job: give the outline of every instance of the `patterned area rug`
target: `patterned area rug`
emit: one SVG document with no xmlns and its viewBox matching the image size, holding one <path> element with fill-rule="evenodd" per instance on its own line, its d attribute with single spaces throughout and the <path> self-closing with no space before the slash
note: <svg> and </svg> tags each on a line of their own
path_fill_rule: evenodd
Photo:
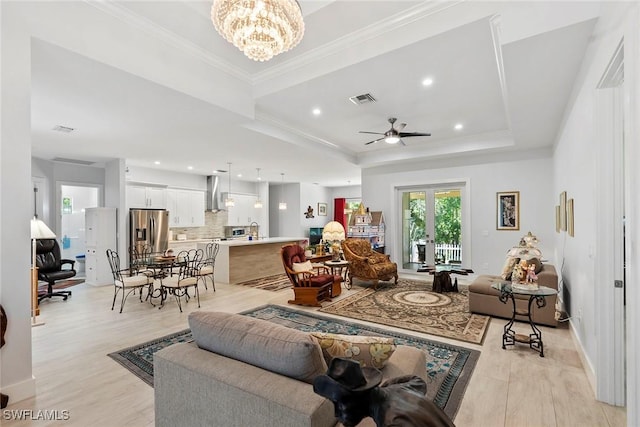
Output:
<svg viewBox="0 0 640 427">
<path fill-rule="evenodd" d="M 366 289 L 323 308 L 318 311 L 360 320 L 411 330 L 473 343 L 481 344 L 491 317 L 469 313 L 468 300 L 468 291 L 462 287 L 460 292 L 438 293 L 431 292 L 431 283 L 405 279 L 400 279 L 397 286 L 387 286 L 375 291 L 371 288 Z"/>
<path fill-rule="evenodd" d="M 463 395 L 481 352 L 478 351 L 394 332 L 375 327 L 364 326 L 343 320 L 337 320 L 280 306 L 266 305 L 241 314 L 266 320 L 303 331 L 317 331 L 356 335 L 369 335 L 393 337 L 397 344 L 407 345 L 422 349 L 426 353 L 428 378 L 428 396 L 453 419 L 460 405 Z M 192 340 L 190 329 L 166 336 L 110 354 L 108 355 L 148 384 L 153 386 L 153 355 L 156 351 L 178 342 L 187 342 Z"/>
<path fill-rule="evenodd" d="M 291 287 L 291 283 L 287 276 L 283 273 L 259 279 L 256 279 L 244 282 L 238 283 L 238 285 L 244 286 L 248 286 L 265 290 L 273 291 L 277 291 Z"/>
</svg>

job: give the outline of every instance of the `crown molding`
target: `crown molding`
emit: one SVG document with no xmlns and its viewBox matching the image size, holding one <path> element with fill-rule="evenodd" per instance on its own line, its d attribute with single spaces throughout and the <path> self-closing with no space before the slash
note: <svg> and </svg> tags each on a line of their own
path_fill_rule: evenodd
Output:
<svg viewBox="0 0 640 427">
<path fill-rule="evenodd" d="M 353 49 L 353 46 L 366 42 L 435 14 L 464 2 L 464 0 L 456 0 L 458 1 L 444 2 L 428 1 L 391 16 L 383 20 L 369 25 L 361 29 L 345 35 L 332 41 L 265 70 L 254 74 L 252 81 L 253 85 L 265 83 L 271 79 L 293 71 L 310 63 L 322 60 L 341 51 L 348 49 Z"/>
<path fill-rule="evenodd" d="M 118 3 L 106 0 L 82 0 L 87 4 L 103 12 L 107 13 L 125 23 L 143 31 L 157 39 L 170 45 L 201 60 L 211 66 L 248 84 L 252 84 L 252 79 L 250 74 L 240 68 L 235 66 L 203 49 L 195 44 L 158 24 L 137 14 Z"/>
</svg>

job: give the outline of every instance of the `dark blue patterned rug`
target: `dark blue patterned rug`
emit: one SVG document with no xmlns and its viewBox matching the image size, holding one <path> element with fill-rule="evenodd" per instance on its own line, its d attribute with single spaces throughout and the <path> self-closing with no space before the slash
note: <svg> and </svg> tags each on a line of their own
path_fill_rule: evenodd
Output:
<svg viewBox="0 0 640 427">
<path fill-rule="evenodd" d="M 281 306 L 266 305 L 240 314 L 266 320 L 303 331 L 317 331 L 343 334 L 393 337 L 397 345 L 407 345 L 422 349 L 426 353 L 428 378 L 427 395 L 453 419 L 459 407 L 461 400 L 479 356 L 479 351 L 442 343 L 384 329 L 326 317 Z M 187 342 L 193 340 L 189 329 L 175 333 L 110 354 L 108 355 L 114 359 L 148 384 L 153 386 L 153 354 L 160 349 L 179 342 Z"/>
</svg>

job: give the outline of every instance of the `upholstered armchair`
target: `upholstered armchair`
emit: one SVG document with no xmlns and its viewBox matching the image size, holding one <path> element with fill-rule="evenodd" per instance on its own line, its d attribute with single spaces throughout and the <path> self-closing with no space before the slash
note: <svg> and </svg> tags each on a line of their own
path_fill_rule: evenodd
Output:
<svg viewBox="0 0 640 427">
<path fill-rule="evenodd" d="M 321 306 L 321 302 L 327 300 L 331 300 L 332 290 L 335 286 L 339 287 L 342 280 L 342 276 L 329 274 L 327 267 L 315 268 L 306 259 L 303 248 L 297 244 L 283 246 L 281 250 L 281 256 L 285 272 L 293 286 L 294 295 L 294 299 L 287 302 L 293 304 L 312 306 Z"/>
<path fill-rule="evenodd" d="M 366 281 L 372 281 L 374 289 L 377 289 L 377 285 L 379 281 L 388 281 L 394 278 L 394 284 L 397 284 L 398 277 L 397 270 L 397 264 L 391 261 L 388 255 L 381 254 L 373 250 L 368 240 L 353 238 L 347 238 L 342 244 L 345 259 L 350 262 L 349 267 L 349 277 L 351 281 L 354 277 Z"/>
</svg>

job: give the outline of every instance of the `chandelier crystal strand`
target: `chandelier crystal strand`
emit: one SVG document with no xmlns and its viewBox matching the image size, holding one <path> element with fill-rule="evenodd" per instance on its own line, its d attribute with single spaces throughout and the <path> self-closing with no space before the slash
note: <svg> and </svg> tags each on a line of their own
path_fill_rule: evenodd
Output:
<svg viewBox="0 0 640 427">
<path fill-rule="evenodd" d="M 304 34 L 304 25 L 301 8 L 296 0 L 214 0 L 211 10 L 211 18 L 216 29 L 225 39 L 237 47 L 248 57 L 256 61 L 266 61 L 279 54 L 287 51 L 299 44 Z"/>
</svg>

